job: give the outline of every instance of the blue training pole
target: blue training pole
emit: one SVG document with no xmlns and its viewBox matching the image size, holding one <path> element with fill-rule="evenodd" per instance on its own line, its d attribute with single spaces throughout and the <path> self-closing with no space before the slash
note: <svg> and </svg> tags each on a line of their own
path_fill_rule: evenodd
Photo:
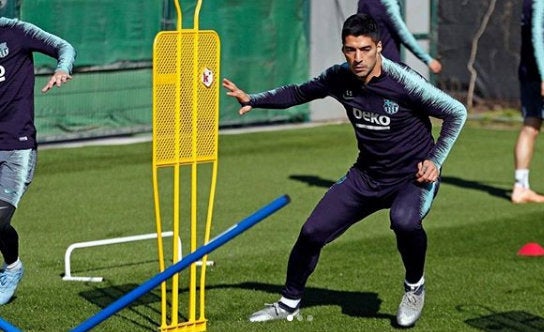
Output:
<svg viewBox="0 0 544 332">
<path fill-rule="evenodd" d="M 124 295 L 93 316 L 92 316 L 70 331 L 74 332 L 81 332 L 89 330 L 127 306 L 165 281 L 189 266 L 203 257 L 245 231 L 254 225 L 280 209 L 289 203 L 290 199 L 287 195 L 283 195 L 273 201 L 211 240 L 207 243 L 188 255 L 184 257 L 178 262 L 172 265 L 160 273 Z"/>
<path fill-rule="evenodd" d="M 0 318 L 0 329 L 1 331 L 10 332 L 20 332 L 21 330 L 12 325 L 6 321 Z"/>
</svg>

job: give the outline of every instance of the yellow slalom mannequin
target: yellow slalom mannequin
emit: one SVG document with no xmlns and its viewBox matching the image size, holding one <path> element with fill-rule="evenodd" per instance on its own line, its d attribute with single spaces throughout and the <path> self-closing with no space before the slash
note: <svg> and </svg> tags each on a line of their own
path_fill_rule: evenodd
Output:
<svg viewBox="0 0 544 332">
<path fill-rule="evenodd" d="M 190 244 L 190 252 L 196 251 L 197 247 L 209 241 L 217 176 L 219 103 L 220 53 L 220 42 L 216 31 L 199 30 L 199 14 L 202 1 L 198 0 L 194 15 L 194 29 L 182 29 L 182 14 L 178 1 L 174 0 L 178 17 L 176 31 L 165 31 L 158 33 L 155 39 L 153 50 L 153 180 L 156 228 L 159 235 L 163 232 L 159 188 L 159 169 L 171 168 L 173 172 L 172 195 L 172 223 L 173 239 L 182 239 L 181 231 L 187 231 Z M 205 278 L 207 257 L 203 257 L 200 273 L 199 297 L 198 301 L 199 307 L 197 320 L 197 266 L 193 263 L 189 270 L 189 297 L 188 302 L 187 321 L 178 322 L 179 302 L 179 274 L 173 276 L 170 296 L 171 310 L 168 323 L 167 307 L 168 297 L 166 283 L 161 284 L 161 331 L 206 331 L 205 304 Z M 211 165 L 211 175 L 204 232 L 204 236 L 198 234 L 198 197 L 199 182 L 198 171 L 203 164 Z M 190 222 L 183 221 L 180 228 L 181 200 L 183 192 L 190 196 L 189 212 L 185 214 L 190 216 Z M 165 269 L 165 259 L 163 238 L 159 236 L 157 240 L 160 272 Z M 179 262 L 180 241 L 172 240 L 172 262 Z M 182 168 L 188 170 L 190 177 L 189 183 L 182 183 L 180 175 Z M 203 242 L 199 244 L 199 237 Z"/>
</svg>

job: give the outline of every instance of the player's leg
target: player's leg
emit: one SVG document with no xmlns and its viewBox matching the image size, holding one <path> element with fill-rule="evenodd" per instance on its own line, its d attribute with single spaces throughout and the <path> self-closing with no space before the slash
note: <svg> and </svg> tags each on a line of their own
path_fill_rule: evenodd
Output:
<svg viewBox="0 0 544 332">
<path fill-rule="evenodd" d="M 544 203 L 544 196 L 538 194 L 530 189 L 529 179 L 530 165 L 533 157 L 536 141 L 540 131 L 544 109 L 544 107 L 540 93 L 540 84 L 536 82 L 520 82 L 520 89 L 522 108 L 522 113 L 524 120 L 517 139 L 514 150 L 515 178 L 511 199 L 516 204 L 533 202 Z"/>
<path fill-rule="evenodd" d="M 3 269 L 5 269 L 5 266 L 12 264 L 16 262 L 18 257 L 18 234 L 11 224 L 11 219 L 15 211 L 15 207 L 11 204 L 7 202 L 0 200 L 0 251 L 4 259 L 4 265 Z"/>
<path fill-rule="evenodd" d="M 303 226 L 291 253 L 288 266 L 286 284 L 282 293 L 285 297 L 296 298 L 301 298 L 308 278 L 315 268 L 322 248 L 328 243 L 337 238 L 355 223 L 376 211 L 385 208 L 377 199 L 368 198 L 366 184 L 360 171 L 352 168 L 346 176 L 331 187 L 316 206 Z"/>
<path fill-rule="evenodd" d="M 19 257 L 19 237 L 16 231 L 11 224 L 12 217 L 19 202 L 32 180 L 36 162 L 36 151 L 29 149 L 24 150 L 0 151 L 0 250 L 4 259 L 4 267 L 0 274 L 0 304 L 6 304 L 12 298 L 23 275 L 24 270 L 23 265 Z"/>
<path fill-rule="evenodd" d="M 362 175 L 358 170 L 351 169 L 346 176 L 331 187 L 316 206 L 300 231 L 298 238 L 291 252 L 288 263 L 286 280 L 281 299 L 277 302 L 251 315 L 250 321 L 266 321 L 276 319 L 289 319 L 298 314 L 298 310 L 307 280 L 317 265 L 320 253 L 324 245 L 334 240 L 355 223 L 380 208 L 378 202 L 371 202 L 367 204 L 361 194 L 361 188 L 365 187 Z"/>
<path fill-rule="evenodd" d="M 410 181 L 400 189 L 393 202 L 390 213 L 391 227 L 395 233 L 397 242 L 397 247 L 401 256 L 405 269 L 405 279 L 404 284 L 405 292 L 401 301 L 397 314 L 397 323 L 402 326 L 410 326 L 414 324 L 420 316 L 423 308 L 425 295 L 424 284 L 424 270 L 427 245 L 427 237 L 422 224 L 423 219 L 430 209 L 433 200 L 438 190 L 439 183 L 437 182 L 430 184 L 420 184 Z"/>
</svg>

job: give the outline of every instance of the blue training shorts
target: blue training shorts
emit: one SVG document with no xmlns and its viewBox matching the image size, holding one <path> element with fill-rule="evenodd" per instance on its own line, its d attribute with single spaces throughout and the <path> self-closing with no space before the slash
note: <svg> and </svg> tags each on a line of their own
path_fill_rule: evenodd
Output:
<svg viewBox="0 0 544 332">
<path fill-rule="evenodd" d="M 0 151 L 0 200 L 7 202 L 16 207 L 33 179 L 37 156 L 36 150 L 32 149 L 27 149 L 23 150 L 16 150 Z"/>
<path fill-rule="evenodd" d="M 544 119 L 544 98 L 541 94 L 541 83 L 539 82 L 520 81 L 520 93 L 522 110 L 522 114 L 524 119 L 529 117 L 533 118 Z"/>
</svg>

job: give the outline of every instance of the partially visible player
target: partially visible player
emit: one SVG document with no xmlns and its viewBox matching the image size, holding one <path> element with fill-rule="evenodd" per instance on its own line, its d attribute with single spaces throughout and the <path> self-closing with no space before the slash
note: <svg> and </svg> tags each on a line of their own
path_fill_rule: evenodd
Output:
<svg viewBox="0 0 544 332">
<path fill-rule="evenodd" d="M 55 86 L 59 87 L 71 79 L 71 73 L 75 57 L 75 50 L 68 42 L 29 23 L 17 20 L 0 17 L 0 251 L 4 260 L 4 264 L 0 271 L 0 305 L 8 303 L 13 296 L 24 271 L 22 262 L 19 258 L 19 235 L 11 224 L 11 220 L 21 198 L 33 179 L 37 153 L 36 130 L 34 123 L 34 76 L 33 53 L 38 52 L 57 59 L 57 66 L 55 72 L 41 91 L 45 93 Z"/>
<path fill-rule="evenodd" d="M 360 13 L 349 17 L 344 23 L 342 31 L 342 51 L 347 62 L 328 68 L 318 77 L 299 85 L 288 85 L 257 94 L 247 94 L 228 79 L 222 80 L 228 95 L 237 99 L 241 106 L 238 113 L 245 114 L 255 108 L 282 109 L 330 96 L 342 104 L 353 127 L 359 150 L 357 160 L 344 176 L 327 191 L 304 224 L 290 255 L 285 282 L 280 300 L 249 316 L 252 322 L 291 318 L 298 313 L 308 278 L 316 267 L 322 248 L 337 238 L 354 224 L 379 210 L 390 209 L 390 226 L 396 235 L 397 245 L 405 268 L 404 293 L 397 314 L 397 323 L 402 326 L 412 326 L 420 316 L 424 305 L 424 268 L 427 244 L 427 239 L 422 222 L 429 211 L 439 186 L 441 169 L 466 120 L 466 109 L 462 104 L 436 88 L 411 69 L 381 56 L 382 47 L 376 22 L 367 14 Z M 436 142 L 433 138 L 430 117 L 443 119 L 441 130 Z M 371 274 L 371 267 L 364 267 Z"/>
<path fill-rule="evenodd" d="M 521 23 L 521 52 L 519 68 L 520 95 L 522 108 L 523 122 L 514 149 L 515 182 L 512 193 L 511 200 L 513 204 L 530 203 L 544 203 L 544 196 L 537 193 L 530 189 L 529 176 L 530 165 L 533 157 L 536 141 L 540 131 L 544 114 L 544 0 L 524 0 L 523 5 Z"/>
<path fill-rule="evenodd" d="M 382 46 L 382 55 L 387 58 L 396 62 L 401 62 L 401 44 L 408 48 L 417 58 L 426 64 L 432 73 L 436 74 L 442 71 L 442 66 L 440 62 L 432 57 L 420 47 L 415 38 L 406 25 L 401 14 L 400 6 L 397 0 L 358 0 L 358 13 L 369 13 L 377 22 L 380 30 Z"/>
</svg>

